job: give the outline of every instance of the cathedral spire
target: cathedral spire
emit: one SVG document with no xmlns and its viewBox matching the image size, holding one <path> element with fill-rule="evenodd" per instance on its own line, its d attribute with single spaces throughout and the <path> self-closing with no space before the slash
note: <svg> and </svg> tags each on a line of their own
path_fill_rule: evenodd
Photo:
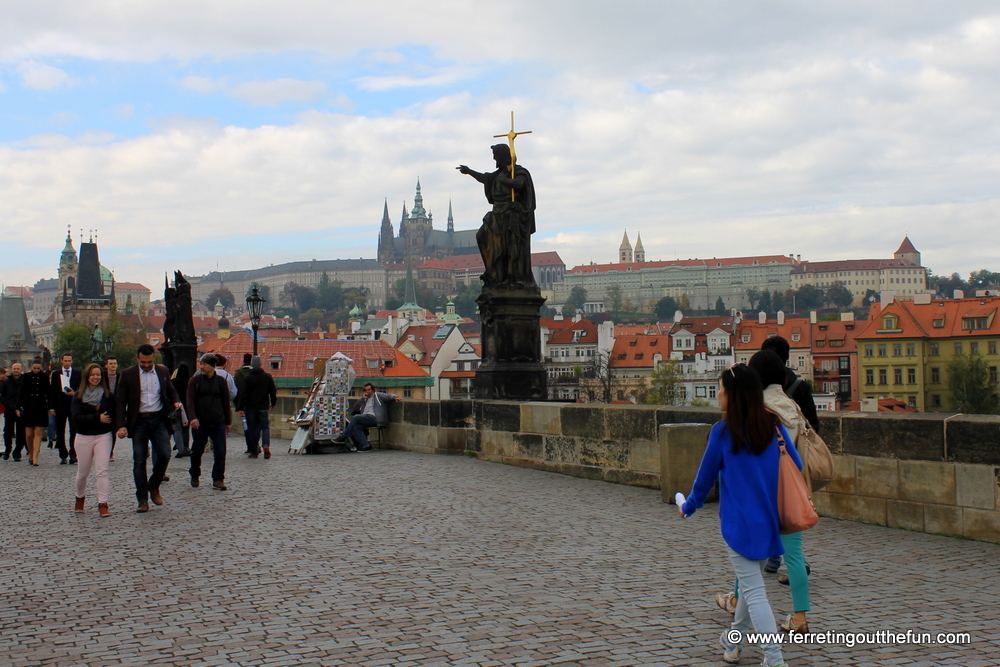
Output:
<svg viewBox="0 0 1000 667">
<path fill-rule="evenodd" d="M 646 261 L 644 249 L 641 240 L 641 234 L 637 234 L 637 239 L 636 244 L 634 250 L 634 261 L 638 263 L 642 263 Z"/>
<path fill-rule="evenodd" d="M 619 259 L 620 263 L 631 263 L 633 260 L 633 250 L 627 236 L 627 229 L 623 235 L 623 239 L 619 249 Z"/>
<path fill-rule="evenodd" d="M 447 233 L 454 233 L 454 222 L 453 218 L 452 203 L 450 198 L 449 200 L 447 222 Z"/>
<path fill-rule="evenodd" d="M 426 218 L 427 216 L 423 204 L 423 200 L 419 178 L 418 177 L 416 185 L 416 190 L 413 207 L 410 214 L 411 218 Z"/>
</svg>

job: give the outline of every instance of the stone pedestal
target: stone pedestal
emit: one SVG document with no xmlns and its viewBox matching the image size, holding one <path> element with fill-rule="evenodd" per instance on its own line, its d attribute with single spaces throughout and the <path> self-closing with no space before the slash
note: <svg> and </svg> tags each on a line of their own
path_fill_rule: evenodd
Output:
<svg viewBox="0 0 1000 667">
<path fill-rule="evenodd" d="M 187 364 L 190 375 L 194 375 L 198 370 L 197 362 L 198 358 L 197 353 L 197 344 L 167 342 L 161 345 L 159 349 L 165 366 L 172 371 L 176 370 L 182 362 Z"/>
<path fill-rule="evenodd" d="M 486 287 L 478 300 L 482 322 L 482 338 L 483 358 L 475 377 L 476 398 L 482 400 L 547 400 L 546 373 L 541 356 L 539 309 L 546 300 L 540 296 L 537 284 L 523 287 Z"/>
</svg>

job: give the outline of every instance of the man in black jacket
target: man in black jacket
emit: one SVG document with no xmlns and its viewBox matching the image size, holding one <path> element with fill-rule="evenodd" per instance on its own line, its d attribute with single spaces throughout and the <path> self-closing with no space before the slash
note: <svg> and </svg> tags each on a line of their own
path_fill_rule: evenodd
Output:
<svg viewBox="0 0 1000 667">
<path fill-rule="evenodd" d="M 190 477 L 192 487 L 198 487 L 201 470 L 201 460 L 207 443 L 210 437 L 213 445 L 214 462 L 212 471 L 213 489 L 226 491 L 225 478 L 226 454 L 226 437 L 230 429 L 232 413 L 231 409 L 228 382 L 216 371 L 217 357 L 210 353 L 202 356 L 199 363 L 200 372 L 195 374 L 189 382 L 187 393 L 187 409 L 192 433 Z"/>
<path fill-rule="evenodd" d="M 253 356 L 250 362 L 250 370 L 242 378 L 242 385 L 235 401 L 239 415 L 245 418 L 247 425 L 247 441 L 250 458 L 259 458 L 259 444 L 263 445 L 264 459 L 270 459 L 269 413 L 276 406 L 276 387 L 272 376 L 263 370 L 260 356 Z"/>
<path fill-rule="evenodd" d="M 5 407 L 3 432 L 4 442 L 3 460 L 9 460 L 12 450 L 12 443 L 16 442 L 16 446 L 13 450 L 14 462 L 21 461 L 21 452 L 27 448 L 23 422 L 17 414 L 17 406 L 22 378 L 22 366 L 19 362 L 11 365 L 10 373 L 0 385 L 0 402 Z"/>
<path fill-rule="evenodd" d="M 70 464 L 76 464 L 77 460 L 75 449 L 76 430 L 70 415 L 73 396 L 80 385 L 81 377 L 80 372 L 72 367 L 73 357 L 70 352 L 64 352 L 60 357 L 61 367 L 51 373 L 50 381 L 51 393 L 49 415 L 55 415 L 56 442 L 61 464 L 66 464 L 68 456 Z M 66 441 L 66 430 L 68 421 L 70 435 L 68 448 Z"/>
<path fill-rule="evenodd" d="M 775 335 L 765 340 L 762 346 L 762 350 L 772 350 L 779 356 L 786 365 L 786 374 L 785 393 L 797 403 L 815 432 L 819 434 L 820 428 L 817 412 L 813 398 L 811 384 L 806 380 L 797 376 L 793 370 L 788 365 L 790 354 L 790 346 L 787 340 L 780 336 Z"/>
</svg>

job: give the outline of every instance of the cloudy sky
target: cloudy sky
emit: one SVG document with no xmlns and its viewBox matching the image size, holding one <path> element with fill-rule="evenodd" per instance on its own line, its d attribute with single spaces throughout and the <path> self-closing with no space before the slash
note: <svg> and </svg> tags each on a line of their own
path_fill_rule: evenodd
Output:
<svg viewBox="0 0 1000 667">
<path fill-rule="evenodd" d="M 519 129 L 534 132 L 517 140 L 519 161 L 533 173 L 538 197 L 536 250 L 557 250 L 567 264 L 613 261 L 623 232 L 640 233 L 649 259 L 796 253 L 809 260 L 889 257 L 907 233 L 936 274 L 1000 268 L 998 110 L 1000 106 L 1000 6 L 992 2 L 833 2 L 591 1 L 485 3 L 431 0 L 372 0 L 356 3 L 321 0 L 143 0 L 5 0 L 0 34 L 0 281 L 11 286 L 53 276 L 68 224 L 75 240 L 97 228 L 102 260 L 120 279 L 159 287 L 164 272 L 178 268 L 195 276 L 215 268 L 240 269 L 299 259 L 373 257 L 384 200 L 396 224 L 403 205 L 411 206 L 416 178 L 440 228 L 452 199 L 457 228 L 476 228 L 487 206 L 479 184 L 455 171 L 457 163 L 490 170 L 491 136 L 507 131 L 512 109 Z"/>
</svg>

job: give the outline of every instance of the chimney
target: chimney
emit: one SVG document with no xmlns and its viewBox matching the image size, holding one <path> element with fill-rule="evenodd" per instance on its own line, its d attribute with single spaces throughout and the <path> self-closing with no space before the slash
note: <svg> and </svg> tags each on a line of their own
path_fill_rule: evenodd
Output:
<svg viewBox="0 0 1000 667">
<path fill-rule="evenodd" d="M 776 315 L 777 317 L 777 323 L 779 326 L 784 325 L 785 321 L 785 315 L 783 311 L 779 310 Z"/>
<path fill-rule="evenodd" d="M 760 311 L 758 315 L 758 322 L 761 326 L 762 325 L 766 324 L 766 314 L 764 311 Z"/>
<path fill-rule="evenodd" d="M 880 299 L 883 306 L 887 306 L 894 303 L 894 291 L 891 290 L 881 291 L 881 297 Z"/>
<path fill-rule="evenodd" d="M 954 299 L 963 299 L 964 297 L 964 291 L 960 289 L 955 289 L 953 295 Z"/>
<path fill-rule="evenodd" d="M 809 314 L 810 323 L 812 324 L 816 324 L 818 320 L 817 313 L 817 311 L 813 310 L 811 310 Z"/>
</svg>

